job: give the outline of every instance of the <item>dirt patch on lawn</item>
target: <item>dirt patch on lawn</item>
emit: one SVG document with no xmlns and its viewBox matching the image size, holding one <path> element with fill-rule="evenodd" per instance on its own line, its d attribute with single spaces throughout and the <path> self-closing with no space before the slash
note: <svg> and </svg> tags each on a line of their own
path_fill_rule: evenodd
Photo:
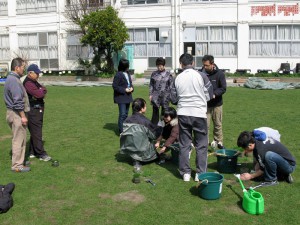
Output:
<svg viewBox="0 0 300 225">
<path fill-rule="evenodd" d="M 145 196 L 142 195 L 138 193 L 139 192 L 135 190 L 133 191 L 126 192 L 115 194 L 117 195 L 111 195 L 107 193 L 103 193 L 99 194 L 99 197 L 103 199 L 107 199 L 110 198 L 115 201 L 117 202 L 122 201 L 127 201 L 131 202 L 135 204 L 139 204 L 145 201 Z"/>
</svg>

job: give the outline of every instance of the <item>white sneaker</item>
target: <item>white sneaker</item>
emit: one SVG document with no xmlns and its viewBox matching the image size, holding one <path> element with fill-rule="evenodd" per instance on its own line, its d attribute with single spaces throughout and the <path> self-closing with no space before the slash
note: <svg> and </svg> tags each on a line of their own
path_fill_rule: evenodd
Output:
<svg viewBox="0 0 300 225">
<path fill-rule="evenodd" d="M 195 180 L 194 178 L 195 182 L 199 182 L 199 178 L 198 175 L 200 174 L 196 173 L 195 176 Z"/>
<path fill-rule="evenodd" d="M 191 175 L 189 174 L 185 174 L 183 175 L 183 179 L 185 182 L 189 182 L 190 181 Z"/>
<path fill-rule="evenodd" d="M 211 147 L 215 149 L 216 147 L 217 149 L 218 144 L 215 140 L 213 141 L 212 141 L 210 145 L 211 145 Z"/>
</svg>

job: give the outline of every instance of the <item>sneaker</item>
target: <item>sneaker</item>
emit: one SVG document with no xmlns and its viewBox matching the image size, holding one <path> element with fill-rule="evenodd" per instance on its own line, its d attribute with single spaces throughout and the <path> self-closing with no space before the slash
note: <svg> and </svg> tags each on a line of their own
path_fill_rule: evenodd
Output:
<svg viewBox="0 0 300 225">
<path fill-rule="evenodd" d="M 185 174 L 183 175 L 183 179 L 185 182 L 189 182 L 190 181 L 191 175 L 189 174 Z"/>
<path fill-rule="evenodd" d="M 32 163 L 29 161 L 25 161 L 24 164 L 26 166 L 28 166 Z"/>
<path fill-rule="evenodd" d="M 220 149 L 225 149 L 225 147 L 224 147 L 222 142 L 218 142 L 217 147 Z"/>
<path fill-rule="evenodd" d="M 263 187 L 270 186 L 278 185 L 279 184 L 277 180 L 273 180 L 275 181 L 268 181 L 262 182 L 259 186 Z"/>
<path fill-rule="evenodd" d="M 158 163 L 158 165 L 164 164 L 166 161 L 165 159 L 160 159 Z"/>
<path fill-rule="evenodd" d="M 29 158 L 35 158 L 36 156 L 34 154 L 30 154 Z"/>
<path fill-rule="evenodd" d="M 195 176 L 195 180 L 194 178 L 195 182 L 199 182 L 199 176 L 198 178 L 199 173 L 196 173 Z"/>
<path fill-rule="evenodd" d="M 140 173 L 142 168 L 142 166 L 140 162 L 136 160 L 134 160 L 133 165 L 135 174 L 136 173 Z"/>
<path fill-rule="evenodd" d="M 24 166 L 20 166 L 14 169 L 11 169 L 12 172 L 29 172 L 30 171 L 30 167 Z"/>
<path fill-rule="evenodd" d="M 215 140 L 211 142 L 210 146 L 215 149 L 216 147 L 217 149 L 217 142 Z"/>
<path fill-rule="evenodd" d="M 291 184 L 292 182 L 293 184 L 294 180 L 291 174 L 288 174 L 287 178 L 286 176 L 286 182 Z"/>
<path fill-rule="evenodd" d="M 46 162 L 51 160 L 52 158 L 50 156 L 46 155 L 42 156 L 39 158 L 39 159 Z"/>
</svg>

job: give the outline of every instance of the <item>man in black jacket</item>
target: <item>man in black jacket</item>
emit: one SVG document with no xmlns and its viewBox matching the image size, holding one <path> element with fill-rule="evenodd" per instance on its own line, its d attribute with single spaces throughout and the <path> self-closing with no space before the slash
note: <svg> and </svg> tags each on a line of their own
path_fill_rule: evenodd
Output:
<svg viewBox="0 0 300 225">
<path fill-rule="evenodd" d="M 203 66 L 201 71 L 207 75 L 213 87 L 213 97 L 207 104 L 207 128 L 209 133 L 210 121 L 212 119 L 214 127 L 213 130 L 213 135 L 214 139 L 211 143 L 211 146 L 215 148 L 217 147 L 221 149 L 224 149 L 223 143 L 222 120 L 222 109 L 223 101 L 222 96 L 226 91 L 227 83 L 226 85 L 226 80 L 224 72 L 219 69 L 214 62 L 214 57 L 211 55 L 205 55 L 202 60 Z"/>
</svg>

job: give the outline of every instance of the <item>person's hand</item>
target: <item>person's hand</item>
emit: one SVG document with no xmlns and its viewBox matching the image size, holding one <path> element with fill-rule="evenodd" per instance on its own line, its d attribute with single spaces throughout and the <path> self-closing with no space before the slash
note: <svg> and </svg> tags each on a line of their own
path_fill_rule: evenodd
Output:
<svg viewBox="0 0 300 225">
<path fill-rule="evenodd" d="M 133 87 L 128 88 L 130 89 L 130 92 L 133 92 Z"/>
<path fill-rule="evenodd" d="M 28 119 L 25 117 L 21 117 L 21 121 L 22 125 L 26 126 L 28 122 Z"/>
<path fill-rule="evenodd" d="M 161 143 L 157 142 L 156 142 L 154 146 L 155 146 L 156 149 L 159 148 L 159 144 Z"/>
<path fill-rule="evenodd" d="M 129 88 L 127 88 L 125 89 L 126 93 L 130 93 L 131 91 L 131 89 Z"/>
<path fill-rule="evenodd" d="M 165 152 L 166 148 L 165 145 L 164 148 L 163 146 L 159 152 L 159 154 L 161 154 Z"/>
<path fill-rule="evenodd" d="M 150 103 L 152 100 L 152 95 L 150 95 L 149 97 Z"/>
<path fill-rule="evenodd" d="M 252 175 L 249 173 L 244 173 L 240 175 L 240 179 L 243 180 L 248 180 L 252 179 Z"/>
</svg>

